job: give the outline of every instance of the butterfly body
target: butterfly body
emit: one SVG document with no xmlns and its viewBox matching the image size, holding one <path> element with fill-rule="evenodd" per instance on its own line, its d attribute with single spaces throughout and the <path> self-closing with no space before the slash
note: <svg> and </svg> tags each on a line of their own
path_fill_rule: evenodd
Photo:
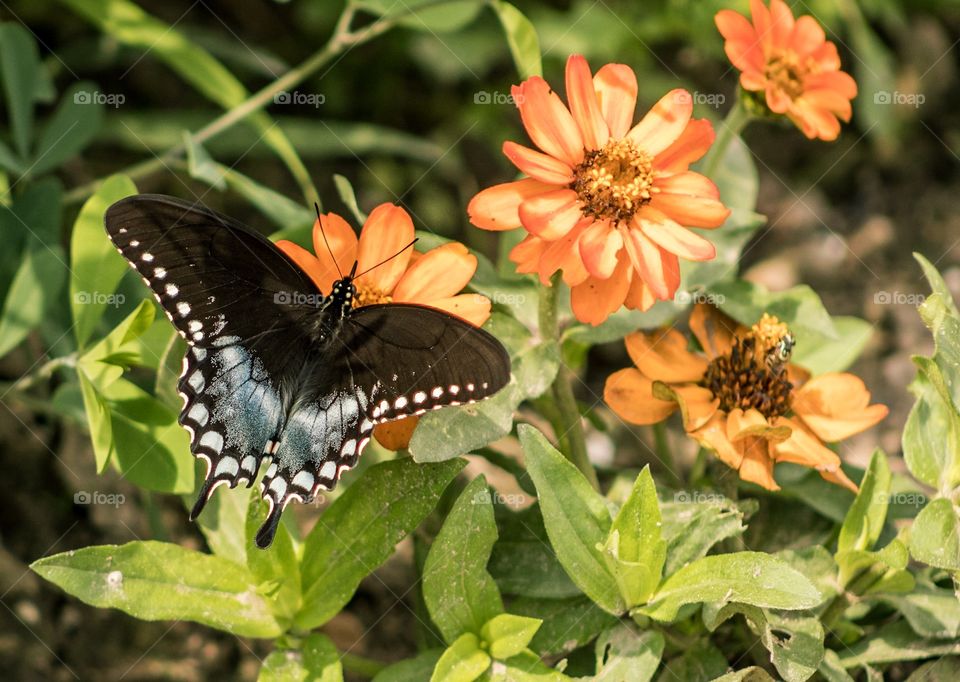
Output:
<svg viewBox="0 0 960 682">
<path fill-rule="evenodd" d="M 119 201 L 106 211 L 106 230 L 119 251 L 141 275 L 188 346 L 178 387 L 184 405 L 178 421 L 190 432 L 192 453 L 207 462 L 208 472 L 191 515 L 195 519 L 218 485 L 252 484 L 268 459 L 260 490 L 271 509 L 256 538 L 259 547 L 269 546 L 286 503 L 310 501 L 321 489 L 331 489 L 345 470 L 354 467 L 376 424 L 446 406 L 473 402 L 493 394 L 509 381 L 509 359 L 501 344 L 492 335 L 442 311 L 410 304 L 381 304 L 355 308 L 354 271 L 335 283 L 329 295 L 323 295 L 305 273 L 263 236 L 209 209 L 161 195 L 139 195 Z"/>
</svg>

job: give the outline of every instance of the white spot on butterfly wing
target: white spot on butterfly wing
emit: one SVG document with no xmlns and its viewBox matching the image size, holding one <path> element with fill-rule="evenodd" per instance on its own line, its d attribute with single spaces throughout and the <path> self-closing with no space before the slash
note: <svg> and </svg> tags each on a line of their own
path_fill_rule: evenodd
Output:
<svg viewBox="0 0 960 682">
<path fill-rule="evenodd" d="M 287 486 L 286 481 L 282 478 L 274 478 L 271 482 L 269 488 L 272 491 L 280 498 L 283 498 L 286 492 Z"/>
<path fill-rule="evenodd" d="M 314 478 L 313 474 L 307 471 L 300 471 L 294 478 L 292 482 L 294 486 L 298 487 L 305 490 L 312 490 L 314 483 Z"/>
<path fill-rule="evenodd" d="M 140 244 L 139 240 L 132 240 L 129 244 L 130 246 L 135 248 L 139 246 Z"/>
<path fill-rule="evenodd" d="M 191 310 L 189 303 L 182 302 L 178 302 L 176 306 L 178 314 L 182 317 L 186 317 L 190 314 Z"/>
<path fill-rule="evenodd" d="M 179 288 L 175 284 L 169 283 L 165 287 L 165 294 L 170 297 L 176 297 L 179 293 Z"/>
<path fill-rule="evenodd" d="M 167 274 L 167 270 L 162 267 L 156 267 L 153 272 L 154 277 L 161 280 L 165 278 Z"/>
<path fill-rule="evenodd" d="M 205 405 L 201 403 L 195 403 L 190 409 L 187 414 L 187 417 L 195 422 L 202 427 L 206 425 L 209 417 L 209 413 Z"/>
<path fill-rule="evenodd" d="M 320 477 L 326 479 L 332 479 L 336 476 L 337 470 L 336 463 L 331 460 L 325 462 L 321 467 L 319 473 Z"/>
<path fill-rule="evenodd" d="M 213 476 L 219 476 L 225 473 L 229 474 L 231 476 L 235 476 L 239 470 L 239 465 L 236 459 L 232 457 L 225 457 L 218 462 Z"/>
<path fill-rule="evenodd" d="M 413 397 L 413 402 L 416 404 L 420 404 L 424 402 L 427 398 L 427 394 L 423 391 L 417 391 Z"/>
<path fill-rule="evenodd" d="M 150 253 L 146 252 L 141 255 L 141 260 L 145 262 L 151 262 L 154 260 L 154 256 Z"/>
<path fill-rule="evenodd" d="M 442 387 L 438 386 L 434 388 L 433 388 L 431 392 L 431 396 L 436 399 L 441 397 L 444 391 Z"/>
<path fill-rule="evenodd" d="M 403 409 L 408 403 L 408 398 L 401 396 L 396 399 L 394 404 L 394 408 L 398 410 Z"/>
<path fill-rule="evenodd" d="M 202 321 L 194 320 L 190 320 L 188 324 L 188 328 L 190 332 L 196 332 L 200 331 L 203 327 Z"/>
<path fill-rule="evenodd" d="M 217 453 L 221 451 L 223 444 L 223 436 L 219 432 L 210 430 L 203 433 L 203 434 L 200 438 L 199 445 L 208 448 Z"/>
</svg>

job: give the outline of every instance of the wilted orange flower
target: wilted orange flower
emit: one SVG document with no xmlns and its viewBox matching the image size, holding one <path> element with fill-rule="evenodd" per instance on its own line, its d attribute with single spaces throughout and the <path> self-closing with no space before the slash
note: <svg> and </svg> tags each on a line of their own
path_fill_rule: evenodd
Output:
<svg viewBox="0 0 960 682">
<path fill-rule="evenodd" d="M 566 91 L 569 109 L 543 78 L 533 76 L 511 90 L 525 128 L 538 151 L 507 140 L 502 151 L 527 178 L 486 188 L 472 199 L 467 209 L 473 225 L 490 230 L 526 229 L 530 234 L 510 253 L 520 273 L 537 273 L 545 284 L 558 269 L 572 290 L 573 311 L 579 320 L 597 325 L 622 305 L 646 311 L 658 299 L 672 299 L 680 280 L 678 256 L 697 261 L 714 259 L 715 246 L 688 227 L 716 228 L 730 215 L 711 180 L 687 168 L 706 153 L 715 137 L 709 120 L 692 120 L 692 96 L 682 88 L 667 93 L 636 125 L 632 125 L 637 95 L 636 74 L 625 64 L 606 64 L 593 77 L 584 57 L 572 54 L 566 65 Z"/>
<path fill-rule="evenodd" d="M 626 337 L 626 346 L 635 366 L 613 373 L 606 381 L 604 399 L 622 419 L 635 424 L 652 424 L 662 421 L 679 408 L 686 433 L 704 447 L 713 450 L 723 463 L 738 471 L 741 478 L 772 490 L 780 489 L 772 477 L 775 462 L 791 462 L 816 469 L 824 479 L 856 491 L 856 485 L 842 472 L 839 456 L 823 444 L 840 441 L 873 426 L 888 414 L 886 405 L 869 405 L 870 395 L 860 378 L 848 373 L 828 373 L 811 378 L 809 372 L 787 361 L 793 340 L 785 324 L 768 314 L 749 329 L 738 325 L 711 306 L 698 304 L 690 315 L 690 328 L 705 352 L 690 352 L 685 336 L 673 328 L 649 333 L 637 332 Z"/>
<path fill-rule="evenodd" d="M 848 122 L 852 113 L 850 101 L 857 95 L 857 84 L 850 75 L 840 70 L 840 61 L 836 46 L 825 38 L 824 30 L 812 16 L 802 16 L 795 20 L 789 7 L 781 0 L 771 0 L 769 9 L 759 0 L 751 0 L 752 24 L 743 16 L 731 10 L 721 10 L 715 17 L 716 25 L 725 39 L 725 51 L 734 66 L 741 71 L 740 82 L 745 90 L 764 93 L 767 107 L 774 113 L 785 115 L 799 127 L 807 137 L 834 141 L 840 132 L 839 119 Z"/>
<path fill-rule="evenodd" d="M 491 305 L 488 298 L 475 294 L 459 294 L 476 272 L 477 260 L 461 243 L 451 242 L 421 254 L 411 249 L 398 253 L 414 239 L 414 228 L 411 218 L 403 208 L 385 202 L 374 209 L 364 224 L 359 237 L 343 218 L 333 213 L 320 216 L 313 229 L 314 254 L 290 241 L 280 240 L 276 245 L 304 270 L 324 294 L 329 294 L 339 272 L 348 273 L 356 260 L 362 275 L 354 280 L 357 292 L 353 302 L 356 307 L 380 303 L 401 302 L 418 304 L 442 309 L 480 327 L 490 316 Z M 374 435 L 381 444 L 394 450 L 406 447 L 419 418 L 414 416 L 375 427 Z M 372 267 L 388 259 L 382 266 Z"/>
</svg>

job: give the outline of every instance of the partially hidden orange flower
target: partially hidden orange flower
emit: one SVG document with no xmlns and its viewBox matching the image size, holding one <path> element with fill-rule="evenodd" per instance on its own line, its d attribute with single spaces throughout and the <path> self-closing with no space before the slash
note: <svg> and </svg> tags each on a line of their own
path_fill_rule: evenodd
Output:
<svg viewBox="0 0 960 682">
<path fill-rule="evenodd" d="M 633 121 L 637 95 L 637 77 L 626 64 L 606 64 L 593 76 L 584 57 L 573 54 L 566 63 L 567 107 L 543 78 L 533 76 L 511 90 L 525 129 L 540 151 L 507 140 L 502 151 L 527 178 L 486 188 L 472 199 L 467 209 L 473 225 L 487 230 L 508 230 L 522 226 L 529 234 L 509 255 L 521 273 L 537 273 L 545 285 L 555 271 L 563 270 L 563 279 L 572 289 L 572 307 L 577 319 L 597 325 L 622 306 L 646 311 L 658 300 L 672 299 L 680 283 L 679 257 L 700 262 L 716 257 L 714 244 L 689 228 L 716 228 L 730 215 L 712 181 L 688 167 L 703 156 L 715 140 L 710 121 L 691 118 L 693 97 L 681 88 L 668 93 L 634 126 Z"/>
<path fill-rule="evenodd" d="M 740 82 L 745 90 L 764 94 L 766 105 L 772 113 L 786 115 L 809 139 L 835 140 L 840 132 L 840 119 L 848 123 L 852 114 L 851 101 L 857 94 L 857 84 L 850 75 L 840 70 L 840 61 L 836 45 L 826 39 L 824 30 L 812 16 L 801 16 L 795 20 L 790 8 L 781 0 L 771 0 L 769 8 L 760 0 L 750 0 L 752 23 L 743 16 L 731 10 L 721 10 L 715 17 L 716 25 L 725 39 L 725 51 L 732 64 L 741 71 Z"/>
<path fill-rule="evenodd" d="M 354 307 L 391 302 L 413 303 L 442 309 L 480 327 L 489 317 L 492 306 L 488 298 L 479 295 L 460 293 L 472 278 L 477 268 L 477 260 L 462 243 L 450 242 L 422 254 L 411 249 L 400 251 L 414 239 L 414 226 L 409 214 L 400 207 L 385 202 L 374 209 L 364 224 L 358 238 L 352 227 L 339 215 L 332 213 L 320 216 L 313 229 L 313 253 L 290 241 L 282 240 L 275 244 L 302 269 L 325 295 L 330 293 L 333 283 L 357 262 L 357 272 L 364 273 L 353 281 L 357 290 Z M 377 426 L 374 431 L 375 438 L 388 449 L 406 448 L 419 418 L 415 416 Z"/>
<path fill-rule="evenodd" d="M 606 381 L 604 399 L 623 420 L 635 424 L 652 424 L 662 421 L 679 408 L 686 433 L 730 467 L 738 471 L 741 478 L 771 490 L 779 490 L 772 473 L 776 462 L 790 462 L 816 469 L 823 478 L 856 492 L 857 486 L 843 473 L 838 455 L 824 444 L 844 440 L 875 425 L 889 413 L 886 405 L 870 404 L 870 395 L 860 378 L 848 373 L 826 373 L 812 378 L 807 370 L 788 362 L 793 339 L 785 324 L 768 314 L 750 328 L 740 326 L 711 306 L 697 304 L 690 317 L 690 328 L 704 352 L 690 352 L 686 337 L 675 329 L 632 333 L 624 341 L 635 366 L 613 373 Z"/>
</svg>

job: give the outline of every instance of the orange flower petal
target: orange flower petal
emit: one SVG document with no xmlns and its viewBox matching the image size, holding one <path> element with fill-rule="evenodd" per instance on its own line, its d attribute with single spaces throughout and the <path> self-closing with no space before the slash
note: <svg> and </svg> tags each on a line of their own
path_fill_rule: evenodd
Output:
<svg viewBox="0 0 960 682">
<path fill-rule="evenodd" d="M 714 142 L 715 136 L 714 130 L 710 121 L 706 119 L 695 119 L 690 121 L 677 140 L 655 157 L 653 164 L 656 169 L 662 173 L 679 173 L 688 169 L 689 165 L 703 157 Z"/>
<path fill-rule="evenodd" d="M 690 93 L 682 89 L 674 89 L 662 97 L 637 125 L 633 127 L 627 135 L 638 147 L 654 157 L 665 150 L 679 138 L 690 120 L 692 113 L 693 102 Z"/>
<path fill-rule="evenodd" d="M 480 294 L 467 293 L 455 296 L 431 300 L 422 304 L 443 310 L 464 320 L 478 327 L 482 326 L 489 318 L 491 310 L 491 301 Z"/>
<path fill-rule="evenodd" d="M 547 244 L 540 259 L 539 272 L 542 283 L 547 284 L 552 274 L 558 270 L 563 270 L 563 281 L 571 287 L 581 283 L 587 279 L 589 275 L 580 256 L 579 241 L 586 227 L 590 224 L 590 220 L 584 220 L 571 230 L 563 237 Z"/>
<path fill-rule="evenodd" d="M 680 407 L 685 431 L 690 432 L 700 429 L 712 418 L 719 408 L 719 400 L 714 398 L 712 392 L 706 388 L 692 384 L 688 385 L 671 386 L 671 388 Z"/>
<path fill-rule="evenodd" d="M 468 204 L 467 212 L 471 223 L 479 228 L 496 231 L 512 229 L 522 226 L 518 212 L 520 204 L 529 197 L 556 189 L 555 186 L 531 179 L 522 180 L 495 185 L 484 190 L 475 195 Z"/>
<path fill-rule="evenodd" d="M 787 45 L 794 28 L 794 17 L 789 7 L 781 0 L 771 0 L 770 8 L 771 26 L 772 35 L 771 40 L 774 45 L 782 46 Z"/>
<path fill-rule="evenodd" d="M 609 138 L 609 130 L 600 110 L 589 66 L 585 58 L 580 55 L 571 55 L 568 59 L 566 67 L 566 91 L 570 110 L 581 132 L 585 148 L 591 150 L 603 146 Z"/>
<path fill-rule="evenodd" d="M 419 416 L 412 416 L 396 421 L 377 425 L 374 429 L 373 435 L 379 443 L 387 449 L 395 451 L 408 448 L 411 438 L 419 420 Z"/>
<path fill-rule="evenodd" d="M 778 442 L 785 440 L 790 434 L 790 428 L 783 425 L 773 425 L 757 410 L 752 408 L 745 411 L 736 407 L 728 413 L 727 430 L 728 439 L 735 442 L 749 438 L 763 438 L 769 441 Z"/>
<path fill-rule="evenodd" d="M 816 469 L 825 480 L 845 486 L 856 494 L 858 488 L 843 472 L 840 467 L 841 461 L 838 455 L 827 447 L 819 440 L 794 420 L 781 418 L 777 422 L 791 426 L 791 434 L 789 438 L 773 446 L 774 455 L 777 462 L 789 462 Z"/>
<path fill-rule="evenodd" d="M 743 452 L 732 444 L 726 434 L 726 414 L 717 411 L 710 420 L 701 428 L 688 434 L 702 446 L 713 451 L 719 459 L 733 469 L 738 469 L 743 461 Z"/>
<path fill-rule="evenodd" d="M 725 39 L 724 49 L 732 64 L 741 71 L 752 71 L 758 73 L 762 73 L 764 66 L 763 50 L 758 36 L 752 24 L 743 16 L 732 10 L 726 9 L 719 11 L 715 17 L 715 23 L 721 34 Z"/>
<path fill-rule="evenodd" d="M 661 300 L 666 300 L 672 297 L 673 293 L 670 287 L 671 274 L 664 262 L 663 251 L 638 229 L 621 228 L 623 231 L 624 245 L 637 272 L 656 297 Z"/>
<path fill-rule="evenodd" d="M 582 283 L 571 288 L 571 307 L 577 319 L 581 322 L 596 326 L 602 323 L 614 312 L 620 308 L 623 304 L 630 286 L 630 276 L 629 267 L 624 261 L 614 271 L 610 277 L 606 278 L 590 277 Z"/>
<path fill-rule="evenodd" d="M 634 275 L 626 298 L 624 304 L 628 309 L 644 311 L 648 310 L 658 301 L 639 275 Z"/>
<path fill-rule="evenodd" d="M 466 246 L 458 242 L 452 242 L 433 249 L 424 254 L 413 263 L 402 276 L 391 295 L 396 302 L 423 302 L 453 296 L 462 290 L 469 282 L 477 269 L 477 258 L 469 252 Z"/>
<path fill-rule="evenodd" d="M 824 30 L 816 19 L 811 16 L 801 16 L 796 21 L 789 42 L 790 48 L 798 54 L 804 56 L 812 53 L 817 49 L 825 42 L 826 38 Z"/>
<path fill-rule="evenodd" d="M 719 191 L 715 183 L 705 176 L 694 171 L 686 171 L 666 176 L 661 176 L 656 179 L 654 185 L 660 193 L 666 193 L 680 196 L 699 197 L 714 199 L 720 199 Z"/>
<path fill-rule="evenodd" d="M 517 265 L 517 272 L 521 274 L 536 274 L 539 272 L 540 260 L 542 255 L 547 247 L 547 243 L 538 237 L 529 234 L 510 251 L 509 259 Z"/>
<path fill-rule="evenodd" d="M 519 214 L 523 226 L 530 232 L 548 241 L 553 241 L 567 234 L 583 217 L 576 192 L 570 189 L 559 189 L 534 196 L 527 199 L 520 205 Z"/>
<path fill-rule="evenodd" d="M 522 122 L 531 139 L 542 151 L 574 167 L 583 160 L 583 141 L 579 130 L 572 116 L 560 99 L 550 88 L 547 82 L 539 76 L 533 76 L 511 90 L 520 111 Z"/>
<path fill-rule="evenodd" d="M 740 447 L 743 449 L 744 457 L 738 470 L 739 475 L 742 480 L 754 483 L 769 490 L 775 491 L 780 489 L 773 477 L 773 470 L 774 460 L 769 456 L 768 444 L 766 440 L 761 438 L 747 438 Z"/>
<path fill-rule="evenodd" d="M 621 233 L 608 221 L 604 220 L 595 222 L 584 230 L 579 243 L 579 249 L 584 265 L 591 276 L 600 279 L 609 278 L 617 267 L 618 257 L 623 245 L 623 239 Z"/>
<path fill-rule="evenodd" d="M 646 208 L 633 217 L 633 224 L 655 243 L 663 249 L 686 259 L 696 261 L 704 261 L 713 259 L 717 251 L 711 242 L 687 229 L 662 214 L 655 216 L 655 209 Z"/>
<path fill-rule="evenodd" d="M 709 359 L 728 354 L 731 350 L 737 327 L 736 323 L 713 306 L 699 302 L 694 307 L 690 315 L 688 325 Z"/>
<path fill-rule="evenodd" d="M 769 48 L 772 40 L 771 21 L 770 14 L 766 6 L 762 0 L 750 0 L 751 16 L 753 25 L 763 48 L 764 54 L 769 54 Z"/>
<path fill-rule="evenodd" d="M 324 271 L 324 281 L 327 285 L 322 289 L 325 293 L 331 290 L 333 282 L 340 278 L 342 273 L 348 273 L 357 257 L 358 238 L 353 228 L 340 216 L 334 213 L 328 213 L 321 216 L 314 226 L 312 235 L 314 251 L 319 262 Z M 331 251 L 335 256 L 331 258 Z"/>
<path fill-rule="evenodd" d="M 510 141 L 506 141 L 503 145 L 503 152 L 514 165 L 522 172 L 534 179 L 548 184 L 565 186 L 573 182 L 573 173 L 571 167 L 562 161 L 550 156 Z"/>
<path fill-rule="evenodd" d="M 620 418 L 632 424 L 643 425 L 655 424 L 669 417 L 677 407 L 676 403 L 655 399 L 652 393 L 652 381 L 634 368 L 626 368 L 616 372 L 607 378 L 604 389 L 604 401 Z"/>
<path fill-rule="evenodd" d="M 308 275 L 318 289 L 325 294 L 329 293 L 333 280 L 326 276 L 326 272 L 315 256 L 307 250 L 295 243 L 287 240 L 280 240 L 275 243 L 276 247 L 294 261 L 298 268 Z"/>
<path fill-rule="evenodd" d="M 816 436 L 826 442 L 837 442 L 870 428 L 887 416 L 888 408 L 881 404 L 869 405 L 870 394 L 860 378 L 848 373 L 828 373 L 813 378 L 800 388 L 793 391 L 791 405 L 795 413 Z"/>
<path fill-rule="evenodd" d="M 621 138 L 626 135 L 632 123 L 637 99 L 638 87 L 635 73 L 630 67 L 623 64 L 607 64 L 600 69 L 594 77 L 593 81 L 601 113 L 606 122 L 610 132 L 610 136 L 614 138 Z"/>
<path fill-rule="evenodd" d="M 358 245 L 358 272 L 365 273 L 360 280 L 384 293 L 391 293 L 407 268 L 411 255 L 411 249 L 402 250 L 414 239 L 414 226 L 408 213 L 400 207 L 386 202 L 376 207 L 370 214 L 362 229 Z"/>
<path fill-rule="evenodd" d="M 706 359 L 687 350 L 687 338 L 675 329 L 662 329 L 647 333 L 643 332 L 635 332 L 627 335 L 624 339 L 627 351 L 637 368 L 646 376 L 653 380 L 657 380 L 670 384 L 697 382 L 702 379 L 707 367 Z"/>
</svg>

